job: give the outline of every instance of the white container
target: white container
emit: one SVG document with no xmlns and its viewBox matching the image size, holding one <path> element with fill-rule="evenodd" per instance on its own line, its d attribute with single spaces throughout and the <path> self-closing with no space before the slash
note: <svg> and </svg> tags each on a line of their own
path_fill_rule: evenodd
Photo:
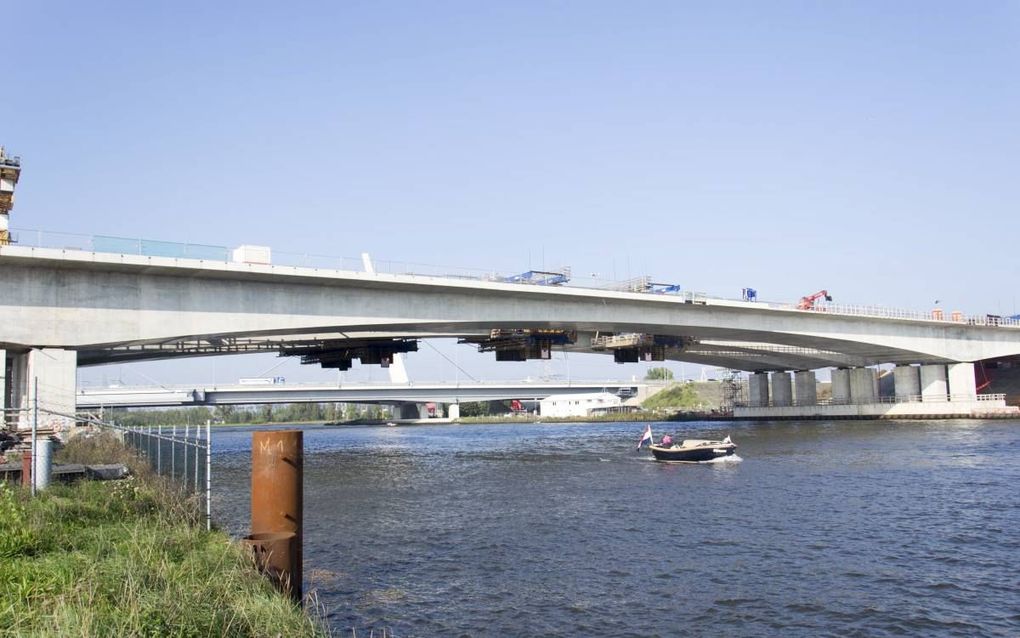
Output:
<svg viewBox="0 0 1020 638">
<path fill-rule="evenodd" d="M 248 245 L 243 245 L 233 250 L 233 261 L 237 263 L 262 264 L 266 265 L 271 264 L 271 248 L 266 246 Z"/>
<path fill-rule="evenodd" d="M 36 444 L 36 455 L 33 461 L 33 479 L 36 490 L 42 490 L 48 488 L 51 478 L 52 471 L 53 441 L 48 438 L 40 438 Z"/>
</svg>

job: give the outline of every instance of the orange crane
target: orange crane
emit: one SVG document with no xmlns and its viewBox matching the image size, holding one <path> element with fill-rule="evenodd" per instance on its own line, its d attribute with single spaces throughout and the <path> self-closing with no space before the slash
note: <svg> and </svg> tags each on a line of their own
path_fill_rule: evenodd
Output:
<svg viewBox="0 0 1020 638">
<path fill-rule="evenodd" d="M 815 302 L 822 298 L 826 301 L 832 302 L 832 298 L 826 290 L 822 290 L 807 296 L 802 297 L 798 304 L 797 308 L 801 310 L 814 310 Z"/>
</svg>

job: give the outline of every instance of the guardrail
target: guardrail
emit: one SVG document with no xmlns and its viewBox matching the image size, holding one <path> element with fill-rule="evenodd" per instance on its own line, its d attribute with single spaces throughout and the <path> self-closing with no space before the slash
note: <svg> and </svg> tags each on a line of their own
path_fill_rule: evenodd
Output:
<svg viewBox="0 0 1020 638">
<path fill-rule="evenodd" d="M 915 320 L 967 325 L 1019 327 L 1020 319 L 991 314 L 981 315 L 966 315 L 961 312 L 950 312 L 948 319 L 943 312 L 937 310 L 926 312 L 869 305 L 836 304 L 828 303 L 808 309 L 798 308 L 796 304 L 765 302 L 761 304 L 773 309 L 788 310 L 796 310 L 801 312 L 834 314 L 841 315 L 896 319 Z"/>
<path fill-rule="evenodd" d="M 797 303 L 740 300 L 709 296 L 702 292 L 688 290 L 668 292 L 647 289 L 650 277 L 630 278 L 626 280 L 604 279 L 593 273 L 590 278 L 571 279 L 565 287 L 677 297 L 694 304 L 710 304 L 714 300 L 782 310 L 839 315 L 998 327 L 1020 327 L 1020 319 L 991 314 L 981 315 L 966 315 L 960 312 L 951 312 L 947 317 L 941 308 L 928 312 L 869 305 L 823 303 L 808 309 L 798 308 Z M 233 255 L 232 249 L 221 246 L 24 229 L 12 229 L 12 243 L 30 247 L 219 262 L 231 262 Z M 538 285 L 494 270 L 446 266 L 395 260 L 373 260 L 371 266 L 374 272 L 384 274 Z M 365 258 L 272 251 L 272 266 L 333 270 L 341 272 L 365 272 Z"/>
</svg>

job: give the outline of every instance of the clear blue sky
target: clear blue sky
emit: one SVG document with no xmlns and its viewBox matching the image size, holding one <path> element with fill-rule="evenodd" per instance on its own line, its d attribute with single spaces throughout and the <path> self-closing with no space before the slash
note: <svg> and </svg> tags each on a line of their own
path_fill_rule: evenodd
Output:
<svg viewBox="0 0 1020 638">
<path fill-rule="evenodd" d="M 870 2 L 290 2 L 7 2 L 2 6 L 5 66 L 0 81 L 0 143 L 24 158 L 13 227 L 220 244 L 264 243 L 279 251 L 353 255 L 515 271 L 567 263 L 577 272 L 653 277 L 729 297 L 752 285 L 768 300 L 791 300 L 824 287 L 839 301 L 927 309 L 938 298 L 946 309 L 1013 314 L 1017 307 L 1015 243 L 1020 239 L 1020 2 Z"/>
</svg>

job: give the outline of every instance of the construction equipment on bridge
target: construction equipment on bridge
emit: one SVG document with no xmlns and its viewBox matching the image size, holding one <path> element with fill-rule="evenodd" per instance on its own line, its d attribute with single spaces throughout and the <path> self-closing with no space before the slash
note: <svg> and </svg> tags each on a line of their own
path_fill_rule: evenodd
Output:
<svg viewBox="0 0 1020 638">
<path fill-rule="evenodd" d="M 798 304 L 797 308 L 801 310 L 811 310 L 815 308 L 815 304 L 818 300 L 823 299 L 827 302 L 831 302 L 832 298 L 826 290 L 822 290 L 807 296 L 802 297 Z"/>
<path fill-rule="evenodd" d="M 571 270 L 568 266 L 556 271 L 545 271 L 531 270 L 517 275 L 501 278 L 501 281 L 508 283 L 522 283 L 540 285 L 560 285 L 566 283 L 570 280 Z"/>
<path fill-rule="evenodd" d="M 619 282 L 612 282 L 600 289 L 627 292 L 636 292 L 662 294 L 676 294 L 681 292 L 682 288 L 679 284 L 663 283 L 654 282 L 650 276 L 640 276 Z"/>
<path fill-rule="evenodd" d="M 14 204 L 14 191 L 21 173 L 20 157 L 6 155 L 4 148 L 0 145 L 0 245 L 5 245 L 11 242 L 9 227 L 9 213 Z"/>
<path fill-rule="evenodd" d="M 279 345 L 279 356 L 289 356 L 300 355 L 302 364 L 318 364 L 324 368 L 345 371 L 352 367 L 354 359 L 359 359 L 362 365 L 378 364 L 387 369 L 392 362 L 394 354 L 418 351 L 418 340 L 394 338 L 390 339 L 363 340 L 353 339 L 329 340 L 306 343 L 290 343 Z"/>
<path fill-rule="evenodd" d="M 615 363 L 630 363 L 642 361 L 664 361 L 668 353 L 680 351 L 692 341 L 683 337 L 634 333 L 614 335 L 597 335 L 591 339 L 591 349 L 596 352 L 612 350 Z"/>
<path fill-rule="evenodd" d="M 469 343 L 477 345 L 479 352 L 495 352 L 497 361 L 510 361 L 517 362 L 532 359 L 551 359 L 552 346 L 573 344 L 576 340 L 576 332 L 556 329 L 493 329 L 487 338 L 466 338 L 459 340 L 459 343 Z"/>
</svg>

